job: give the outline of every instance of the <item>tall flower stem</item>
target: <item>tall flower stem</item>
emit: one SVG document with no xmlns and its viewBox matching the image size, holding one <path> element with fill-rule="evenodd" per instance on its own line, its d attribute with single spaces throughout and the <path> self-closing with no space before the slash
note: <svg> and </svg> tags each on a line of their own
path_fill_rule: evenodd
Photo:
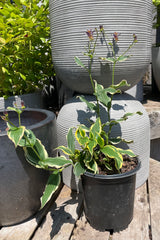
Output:
<svg viewBox="0 0 160 240">
<path fill-rule="evenodd" d="M 93 80 L 91 70 L 92 72 L 92 67 L 93 59 L 95 52 L 96 47 L 98 38 L 99 36 L 97 29 L 95 29 L 96 33 L 96 38 L 93 45 L 93 49 L 91 49 L 92 41 L 92 39 L 89 43 L 89 48 L 88 53 L 92 52 L 91 53 L 90 55 L 89 53 L 89 58 L 90 58 L 88 71 L 90 79 L 91 84 L 93 89 L 93 92 L 95 92 L 95 86 Z M 99 101 L 96 95 L 97 106 L 97 110 L 96 111 L 99 118 L 100 116 L 100 112 Z"/>
</svg>

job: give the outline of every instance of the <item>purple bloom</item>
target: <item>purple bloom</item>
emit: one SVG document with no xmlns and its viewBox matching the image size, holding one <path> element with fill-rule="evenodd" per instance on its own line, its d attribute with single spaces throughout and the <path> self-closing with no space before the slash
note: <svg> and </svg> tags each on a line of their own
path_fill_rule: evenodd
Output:
<svg viewBox="0 0 160 240">
<path fill-rule="evenodd" d="M 90 29 L 89 31 L 88 29 L 86 33 L 89 39 L 92 40 L 94 39 L 93 35 L 94 31 L 93 31 Z"/>
<path fill-rule="evenodd" d="M 115 41 L 117 42 L 118 40 L 118 38 L 120 34 L 116 32 L 114 32 L 113 35 Z"/>
</svg>

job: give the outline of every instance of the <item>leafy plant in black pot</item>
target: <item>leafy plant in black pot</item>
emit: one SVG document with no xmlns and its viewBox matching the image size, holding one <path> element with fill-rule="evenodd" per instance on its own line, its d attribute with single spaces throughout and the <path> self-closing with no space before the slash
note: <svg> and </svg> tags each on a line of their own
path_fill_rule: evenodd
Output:
<svg viewBox="0 0 160 240">
<path fill-rule="evenodd" d="M 120 230 L 128 226 L 133 217 L 133 210 L 136 173 L 140 166 L 137 156 L 129 149 L 123 149 L 117 146 L 120 142 L 131 142 L 121 138 L 121 136 L 111 137 L 112 127 L 127 119 L 131 116 L 135 114 L 141 115 L 141 112 L 131 113 L 127 113 L 122 117 L 117 120 L 111 119 L 110 112 L 114 95 L 121 92 L 120 88 L 127 85 L 127 81 L 123 80 L 117 85 L 114 84 L 114 70 L 117 62 L 124 61 L 131 56 L 125 55 L 133 45 L 137 42 L 137 38 L 135 34 L 133 36 L 133 41 L 122 55 L 118 57 L 115 52 L 117 45 L 119 34 L 115 32 L 113 35 L 113 41 L 109 41 L 112 53 L 108 58 L 100 57 L 100 61 L 108 61 L 113 64 L 112 83 L 111 87 L 105 88 L 92 79 L 92 62 L 95 55 L 96 45 L 99 34 L 105 41 L 107 37 L 102 25 L 99 32 L 96 28 L 94 31 L 88 29 L 87 34 L 89 38 L 88 48 L 84 54 L 89 58 L 89 63 L 87 67 L 83 64 L 79 58 L 75 57 L 76 63 L 88 71 L 94 92 L 95 102 L 89 102 L 82 96 L 79 98 L 87 104 L 88 108 L 96 114 L 96 121 L 90 120 L 90 128 L 84 125 L 80 125 L 76 128 L 70 128 L 67 135 L 67 142 L 68 146 L 59 146 L 58 149 L 63 151 L 63 153 L 69 157 L 64 156 L 49 158 L 44 148 L 31 132 L 21 126 L 17 127 L 11 125 L 8 118 L 3 119 L 8 122 L 9 129 L 8 136 L 15 143 L 15 132 L 21 132 L 16 139 L 18 139 L 16 146 L 21 146 L 25 152 L 26 160 L 37 167 L 52 171 L 43 195 L 41 199 L 42 207 L 50 200 L 51 196 L 60 182 L 60 172 L 66 167 L 72 165 L 76 176 L 82 178 L 82 184 L 84 196 L 84 209 L 86 217 L 92 226 L 100 230 L 111 229 Z M 102 123 L 101 118 L 101 106 L 107 109 L 108 118 L 107 122 Z M 81 150 L 75 148 L 75 140 L 77 140 L 81 148 Z M 18 110 L 16 110 L 19 115 Z"/>
</svg>

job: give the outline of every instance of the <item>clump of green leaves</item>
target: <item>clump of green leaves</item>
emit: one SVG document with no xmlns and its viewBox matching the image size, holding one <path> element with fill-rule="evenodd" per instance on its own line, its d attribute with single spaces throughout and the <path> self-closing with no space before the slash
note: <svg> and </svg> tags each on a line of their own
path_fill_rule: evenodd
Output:
<svg viewBox="0 0 160 240">
<path fill-rule="evenodd" d="M 73 163 L 71 162 L 73 161 L 65 159 L 62 155 L 62 157 L 55 157 L 53 158 L 48 156 L 48 154 L 44 146 L 41 142 L 30 129 L 26 129 L 26 127 L 21 125 L 21 115 L 23 112 L 25 108 L 22 102 L 22 108 L 17 108 L 17 106 L 6 108 L 10 111 L 13 111 L 17 113 L 18 121 L 18 126 L 11 122 L 9 116 L 8 111 L 4 112 L 4 115 L 0 117 L 7 123 L 8 132 L 7 130 L 8 138 L 14 143 L 15 147 L 15 148 L 19 147 L 23 149 L 26 161 L 36 168 L 40 168 L 51 172 L 43 195 L 41 199 L 41 208 L 49 201 L 53 193 L 55 192 L 59 185 L 61 181 L 61 176 L 60 174 L 64 168 Z"/>
<path fill-rule="evenodd" d="M 49 17 L 49 0 L 41 0 L 43 1 L 35 0 L 14 0 L 12 4 L 8 1 L 0 1 L 0 97 L 6 97 L 14 95 L 17 95 L 34 92 L 43 88 L 44 85 L 49 83 L 49 79 L 54 75 L 54 71 L 51 56 L 50 28 Z"/>
<path fill-rule="evenodd" d="M 152 2 L 156 8 L 155 11 L 156 9 L 156 13 L 154 19 L 153 19 L 155 23 L 154 23 L 153 27 L 156 28 L 160 27 L 160 0 L 152 0 Z"/>
</svg>

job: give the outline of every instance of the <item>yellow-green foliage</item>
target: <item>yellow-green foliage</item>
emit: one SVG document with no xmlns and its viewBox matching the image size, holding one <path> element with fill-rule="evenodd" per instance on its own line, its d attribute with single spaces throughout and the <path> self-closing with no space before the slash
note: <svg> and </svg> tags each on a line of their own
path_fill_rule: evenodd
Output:
<svg viewBox="0 0 160 240">
<path fill-rule="evenodd" d="M 8 97 L 6 96 L 21 94 L 33 92 L 39 89 L 42 89 L 43 85 L 48 83 L 50 77 L 54 75 L 51 57 L 50 31 L 49 16 L 49 9 L 48 4 L 49 0 L 42 0 L 40 5 L 38 0 L 14 0 L 12 4 L 8 1 L 0 1 L 0 96 Z"/>
</svg>

